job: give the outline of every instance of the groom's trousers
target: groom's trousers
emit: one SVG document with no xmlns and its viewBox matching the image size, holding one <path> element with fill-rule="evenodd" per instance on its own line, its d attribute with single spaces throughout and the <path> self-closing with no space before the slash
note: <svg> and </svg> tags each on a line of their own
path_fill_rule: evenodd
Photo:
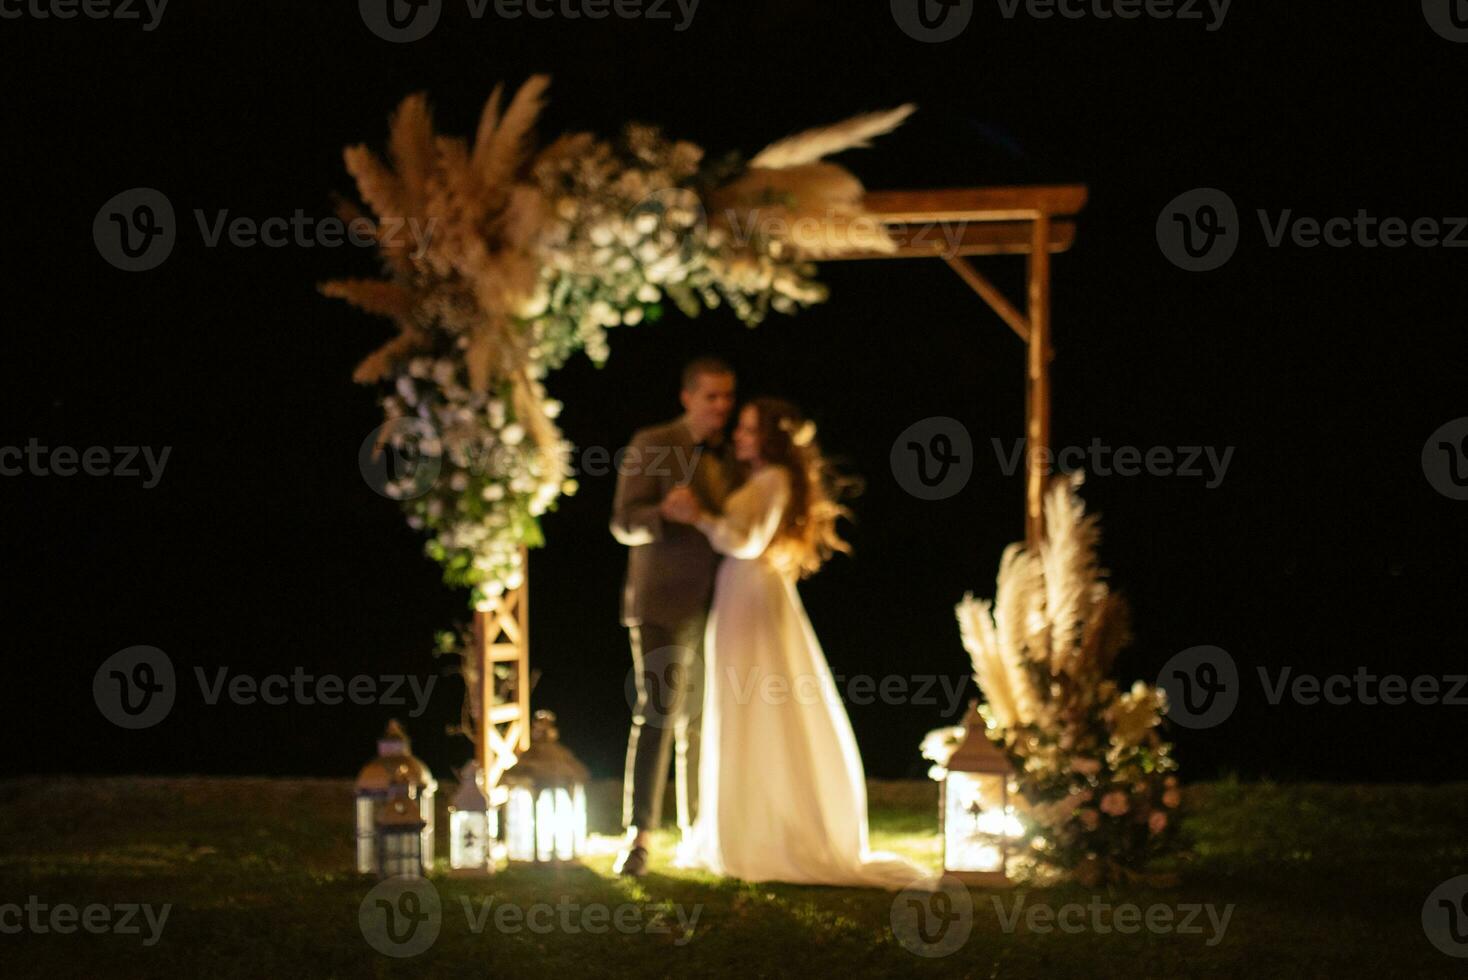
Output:
<svg viewBox="0 0 1468 980">
<path fill-rule="evenodd" d="M 690 827 L 697 811 L 698 769 L 704 675 L 702 646 L 707 614 L 699 613 L 671 627 L 646 622 L 629 628 L 633 662 L 633 680 L 628 693 L 634 702 L 624 778 L 623 825 L 649 831 L 660 825 L 670 754 L 674 757 L 678 825 L 684 829 Z"/>
</svg>

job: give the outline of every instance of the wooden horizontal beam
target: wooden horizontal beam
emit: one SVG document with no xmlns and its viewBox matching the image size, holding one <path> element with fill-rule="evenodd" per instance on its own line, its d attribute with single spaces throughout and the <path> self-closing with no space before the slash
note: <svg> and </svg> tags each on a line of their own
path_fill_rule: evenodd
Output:
<svg viewBox="0 0 1468 980">
<path fill-rule="evenodd" d="M 895 252 L 862 251 L 826 257 L 820 261 L 858 259 L 909 258 L 1027 254 L 1033 246 L 1030 221 L 994 222 L 935 221 L 931 223 L 887 226 L 886 230 L 898 246 Z M 1049 231 L 1050 252 L 1067 251 L 1074 242 L 1076 230 L 1075 222 L 1057 221 L 1051 224 Z"/>
<path fill-rule="evenodd" d="M 868 212 L 892 223 L 915 223 L 946 220 L 999 221 L 1032 218 L 1041 214 L 1064 216 L 1077 214 L 1087 201 L 1086 185 L 1035 185 L 919 190 L 866 191 L 863 204 Z"/>
</svg>

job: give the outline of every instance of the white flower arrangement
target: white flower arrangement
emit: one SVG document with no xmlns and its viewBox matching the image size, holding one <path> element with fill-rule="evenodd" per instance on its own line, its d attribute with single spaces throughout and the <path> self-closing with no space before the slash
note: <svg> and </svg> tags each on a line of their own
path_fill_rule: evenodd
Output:
<svg viewBox="0 0 1468 980">
<path fill-rule="evenodd" d="M 861 184 L 848 171 L 821 159 L 897 127 L 913 107 L 866 115 L 776 142 L 749 161 L 706 166 L 701 147 L 665 138 L 656 128 L 630 124 L 617 143 L 571 133 L 536 151 L 531 137 L 548 79 L 536 75 L 505 106 L 496 88 L 473 141 L 436 134 L 422 94 L 404 100 L 390 124 L 391 168 L 365 147 L 348 147 L 345 161 L 381 230 L 412 225 L 433 230 L 418 252 L 382 232 L 378 238 L 389 278 L 329 281 L 322 291 L 394 320 L 400 334 L 358 365 L 356 381 L 385 384 L 384 416 L 422 423 L 390 427 L 389 444 L 437 464 L 437 476 L 426 489 L 409 476 L 388 489 L 407 509 L 410 526 L 428 532 L 426 552 L 443 566 L 449 584 L 469 587 L 476 608 L 523 583 L 522 549 L 543 543 L 538 519 L 577 488 L 568 471 L 571 449 L 554 424 L 561 405 L 547 396 L 542 381 L 578 350 L 599 366 L 609 356 L 608 330 L 657 320 L 669 300 L 687 314 L 725 305 L 748 325 L 825 299 L 810 259 L 854 249 L 892 249 L 885 231 L 856 242 L 843 231 L 863 212 Z M 798 240 L 780 228 L 800 227 Z"/>
</svg>

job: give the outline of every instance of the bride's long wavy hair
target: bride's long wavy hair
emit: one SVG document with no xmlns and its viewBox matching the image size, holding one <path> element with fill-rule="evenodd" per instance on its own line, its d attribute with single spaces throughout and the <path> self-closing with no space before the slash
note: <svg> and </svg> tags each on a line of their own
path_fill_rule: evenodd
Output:
<svg viewBox="0 0 1468 980">
<path fill-rule="evenodd" d="M 791 496 L 769 551 L 777 566 L 802 578 L 812 575 L 836 552 L 850 553 L 850 545 L 838 534 L 837 520 L 850 517 L 850 511 L 838 501 L 859 489 L 859 481 L 839 473 L 823 455 L 815 438 L 815 425 L 793 404 L 780 398 L 760 397 L 749 402 L 756 412 L 760 457 L 768 464 L 781 465 L 790 473 Z"/>
</svg>

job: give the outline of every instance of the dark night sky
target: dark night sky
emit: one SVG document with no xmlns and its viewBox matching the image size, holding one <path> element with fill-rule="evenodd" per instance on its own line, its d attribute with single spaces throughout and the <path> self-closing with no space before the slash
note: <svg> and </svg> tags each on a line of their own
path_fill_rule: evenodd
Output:
<svg viewBox="0 0 1468 980">
<path fill-rule="evenodd" d="M 1093 477 L 1084 493 L 1104 518 L 1103 560 L 1134 605 L 1138 639 L 1118 664 L 1123 679 L 1153 678 L 1170 655 L 1199 643 L 1227 648 L 1250 680 L 1237 713 L 1217 730 L 1176 733 L 1186 774 L 1371 779 L 1463 779 L 1463 707 L 1269 706 L 1252 680 L 1258 665 L 1315 673 L 1445 674 L 1465 670 L 1461 618 L 1468 507 L 1434 491 L 1418 460 L 1429 433 L 1467 412 L 1463 328 L 1468 250 L 1268 247 L 1254 211 L 1435 218 L 1468 214 L 1461 178 L 1468 47 L 1436 36 L 1415 4 L 1348 12 L 1334 4 L 1236 4 L 1215 33 L 1196 22 L 1007 19 L 982 2 L 959 40 L 922 44 L 899 31 L 885 3 L 705 0 L 686 32 L 664 21 L 473 20 L 452 0 L 434 34 L 412 45 L 389 45 L 366 31 L 353 4 L 176 3 L 153 32 L 114 21 L 3 21 L 6 378 L 0 444 L 173 447 L 157 488 L 118 478 L 1 477 L 8 767 L 35 772 L 354 773 L 391 708 L 205 705 L 192 672 L 433 673 L 432 632 L 467 615 L 393 505 L 370 492 L 357 471 L 356 448 L 379 419 L 372 393 L 349 382 L 352 365 L 387 334 L 385 325 L 315 295 L 316 281 L 375 268 L 356 248 L 205 248 L 191 214 L 328 216 L 330 192 L 349 190 L 340 147 L 384 139 L 387 113 L 407 91 L 430 91 L 442 130 L 466 132 L 495 81 L 554 74 L 542 135 L 644 119 L 717 152 L 910 99 L 921 111 L 876 147 L 841 158 L 874 189 L 1077 180 L 1092 189 L 1075 249 L 1055 260 L 1055 442 L 1234 448 L 1226 479 Z M 967 671 L 951 608 L 966 590 L 990 594 L 1001 548 L 1021 534 L 1021 477 L 1000 474 L 991 442 L 1022 434 L 1022 346 L 940 262 L 828 264 L 829 304 L 749 331 L 724 312 L 624 329 L 602 371 L 577 358 L 549 382 L 577 445 L 618 447 L 634 427 L 674 415 L 677 368 L 693 353 L 721 352 L 739 367 L 742 392 L 788 395 L 819 419 L 825 445 L 866 478 L 850 560 L 837 560 L 802 590 L 835 672 L 960 677 Z M 563 738 L 602 776 L 619 772 L 628 710 L 622 694 L 629 658 L 616 610 L 624 553 L 605 530 L 612 482 L 594 478 L 544 522 L 551 546 L 532 555 L 532 660 L 544 672 L 534 701 L 560 712 Z M 138 643 L 165 649 L 182 675 L 178 706 L 157 728 L 123 733 L 101 718 L 90 697 L 92 673 L 110 653 Z M 1166 201 L 1196 186 L 1219 186 L 1238 203 L 1245 231 L 1236 256 L 1217 272 L 1185 273 L 1159 253 L 1153 224 Z M 180 243 L 160 269 L 128 275 L 100 259 L 89 230 L 104 200 L 135 185 L 162 189 L 181 216 Z M 976 474 L 960 496 L 930 504 L 904 494 L 886 463 L 896 433 L 932 414 L 958 417 L 975 437 Z M 947 720 L 939 705 L 851 706 L 870 775 L 918 775 L 921 734 Z M 439 775 L 467 756 L 467 743 L 442 735 L 459 701 L 450 679 L 408 728 Z M 985 268 L 1018 299 L 1021 261 L 991 258 Z"/>
</svg>

